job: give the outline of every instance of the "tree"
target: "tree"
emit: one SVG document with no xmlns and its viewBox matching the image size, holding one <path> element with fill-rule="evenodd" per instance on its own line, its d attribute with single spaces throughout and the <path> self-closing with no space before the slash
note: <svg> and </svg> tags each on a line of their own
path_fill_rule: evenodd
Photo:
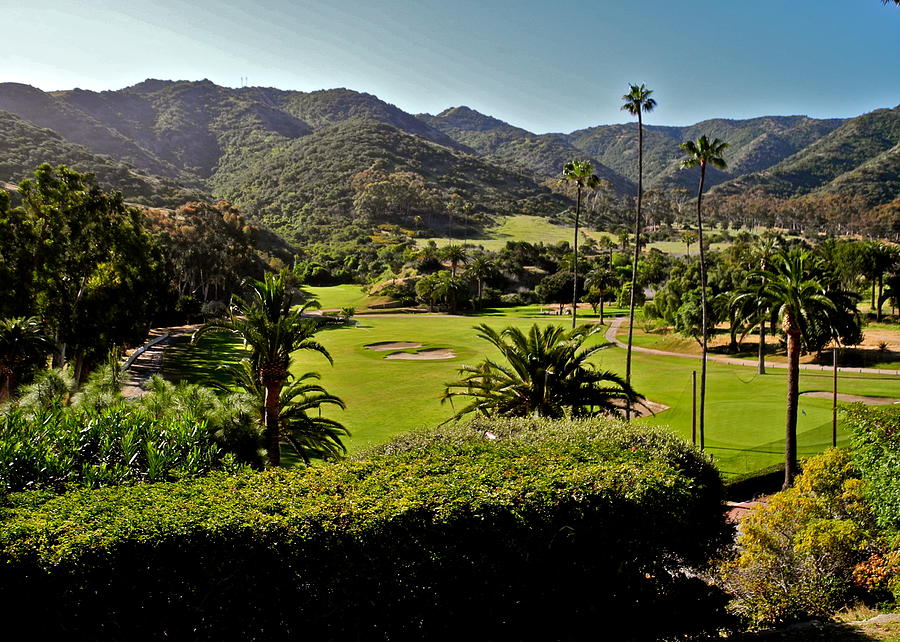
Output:
<svg viewBox="0 0 900 642">
<path fill-rule="evenodd" d="M 690 255 L 690 246 L 697 241 L 697 237 L 696 233 L 691 230 L 683 230 L 680 235 L 681 242 L 685 243 L 688 257 Z"/>
<path fill-rule="evenodd" d="M 708 328 L 707 317 L 706 264 L 703 235 L 702 218 L 702 199 L 707 165 L 722 169 L 726 168 L 726 164 L 721 155 L 729 145 L 717 138 L 711 141 L 704 135 L 696 141 L 689 141 L 679 145 L 687 153 L 687 158 L 682 161 L 682 168 L 700 167 L 700 177 L 697 198 L 697 211 L 698 239 L 700 262 L 700 283 L 702 320 L 701 328 Z M 702 450 L 705 442 L 705 407 L 708 340 L 708 333 L 704 331 L 702 339 L 701 376 L 699 415 L 699 424 L 700 445 Z"/>
<path fill-rule="evenodd" d="M 53 344 L 46 335 L 42 326 L 36 318 L 13 317 L 0 320 L 0 403 L 8 399 L 15 393 L 18 382 L 32 369 L 45 364 L 47 357 L 53 350 Z"/>
<path fill-rule="evenodd" d="M 45 163 L 36 169 L 33 178 L 24 180 L 18 188 L 22 201 L 21 228 L 30 228 L 31 233 L 26 235 L 35 244 L 30 248 L 31 260 L 27 282 L 30 290 L 21 295 L 34 302 L 31 313 L 43 321 L 57 346 L 57 364 L 62 365 L 72 355 L 75 377 L 80 383 L 87 373 L 89 362 L 103 358 L 112 346 L 143 339 L 168 285 L 161 253 L 145 230 L 140 211 L 125 205 L 121 194 L 103 192 L 90 174 L 80 174 L 63 166 L 54 168 Z"/>
<path fill-rule="evenodd" d="M 577 274 L 579 221 L 582 199 L 582 193 L 584 189 L 596 189 L 600 184 L 600 179 L 593 172 L 592 164 L 588 161 L 570 161 L 564 165 L 561 182 L 574 184 L 576 188 L 576 207 L 573 250 L 573 267 L 572 328 L 574 329 L 576 325 L 578 294 L 578 272 Z"/>
<path fill-rule="evenodd" d="M 599 315 L 599 319 L 601 326 L 604 322 L 604 298 L 607 293 L 615 288 L 620 283 L 616 272 L 608 267 L 597 267 L 589 272 L 586 276 L 585 280 L 585 284 L 589 289 L 598 291 Z"/>
<path fill-rule="evenodd" d="M 441 253 L 444 259 L 449 261 L 451 266 L 451 275 L 456 276 L 457 269 L 460 264 L 464 265 L 469 262 L 469 257 L 463 245 L 449 244 L 443 248 Z"/>
<path fill-rule="evenodd" d="M 841 311 L 826 289 L 827 277 L 821 260 L 806 251 L 795 249 L 789 251 L 784 249 L 774 255 L 767 269 L 756 271 L 760 281 L 765 280 L 762 292 L 776 311 L 787 339 L 788 374 L 787 379 L 787 403 L 785 449 L 785 475 L 783 488 L 788 489 L 792 485 L 797 469 L 797 445 L 796 440 L 799 381 L 799 360 L 805 335 L 809 335 L 817 320 L 822 323 L 823 318 L 832 327 L 839 327 Z"/>
<path fill-rule="evenodd" d="M 442 400 L 452 400 L 458 397 L 470 398 L 470 402 L 455 414 L 455 419 L 474 411 L 489 416 L 504 416 L 581 417 L 602 414 L 620 415 L 623 405 L 632 403 L 641 398 L 621 377 L 609 371 L 598 370 L 587 361 L 603 346 L 597 345 L 589 347 L 585 345 L 591 337 L 602 331 L 602 326 L 582 326 L 568 331 L 557 325 L 540 326 L 535 324 L 526 333 L 516 327 L 508 327 L 499 332 L 484 323 L 476 327 L 479 338 L 487 341 L 499 350 L 505 363 L 487 359 L 474 366 L 464 366 L 458 371 L 462 376 L 459 382 L 447 385 Z"/>
<path fill-rule="evenodd" d="M 481 309 L 485 281 L 495 278 L 499 273 L 496 263 L 485 254 L 478 254 L 470 262 L 465 272 L 466 276 L 476 281 L 476 306 Z"/>
<path fill-rule="evenodd" d="M 638 186 L 634 228 L 635 239 L 634 246 L 629 306 L 629 325 L 627 343 L 625 380 L 630 383 L 631 377 L 631 362 L 635 306 L 635 293 L 637 289 L 638 262 L 640 253 L 641 211 L 643 195 L 642 173 L 643 169 L 643 135 L 642 114 L 651 112 L 656 107 L 656 101 L 650 97 L 652 90 L 647 89 L 644 84 L 638 85 L 630 85 L 629 92 L 622 97 L 625 102 L 621 109 L 638 118 Z M 630 407 L 626 411 L 626 419 L 630 419 Z"/>
<path fill-rule="evenodd" d="M 290 376 L 291 354 L 299 350 L 310 350 L 322 354 L 332 364 L 332 357 L 321 344 L 312 339 L 318 328 L 315 321 L 301 317 L 306 308 L 316 304 L 315 300 L 308 301 L 303 307 L 292 310 L 292 296 L 285 284 L 285 277 L 283 273 L 277 275 L 265 274 L 264 281 L 251 281 L 249 298 L 233 296 L 229 318 L 210 321 L 199 328 L 193 337 L 194 343 L 206 334 L 213 332 L 229 333 L 241 338 L 250 349 L 249 368 L 265 393 L 261 422 L 270 466 L 280 466 L 281 414 L 281 392 Z"/>
</svg>

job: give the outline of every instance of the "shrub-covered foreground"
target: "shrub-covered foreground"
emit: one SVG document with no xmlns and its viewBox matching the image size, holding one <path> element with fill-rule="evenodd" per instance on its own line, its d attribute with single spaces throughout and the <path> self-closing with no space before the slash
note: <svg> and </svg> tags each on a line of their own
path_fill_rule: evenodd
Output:
<svg viewBox="0 0 900 642">
<path fill-rule="evenodd" d="M 694 575 L 715 557 L 728 533 L 723 519 L 721 481 L 710 463 L 684 443 L 663 432 L 638 430 L 611 421 L 563 422 L 512 420 L 474 423 L 401 438 L 357 460 L 293 472 L 284 470 L 75 492 L 53 498 L 27 493 L 8 496 L 0 525 L 0 603 L 16 616 L 3 622 L 8 635 L 33 635 L 37 627 L 47 635 L 81 639 L 449 639 L 645 639 L 718 626 L 723 601 Z"/>
</svg>

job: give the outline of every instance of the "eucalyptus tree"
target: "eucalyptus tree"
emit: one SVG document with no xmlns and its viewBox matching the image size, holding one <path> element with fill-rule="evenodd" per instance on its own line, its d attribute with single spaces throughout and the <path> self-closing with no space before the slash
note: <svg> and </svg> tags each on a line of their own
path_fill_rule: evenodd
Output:
<svg viewBox="0 0 900 642">
<path fill-rule="evenodd" d="M 647 89 L 644 84 L 639 85 L 630 85 L 629 91 L 621 98 L 625 101 L 621 109 L 638 118 L 638 188 L 635 214 L 634 231 L 635 237 L 629 302 L 629 324 L 626 357 L 626 369 L 625 380 L 630 383 L 631 377 L 631 362 L 635 306 L 635 293 L 637 286 L 638 263 L 640 250 L 641 213 L 643 194 L 642 176 L 643 172 L 643 133 L 642 114 L 651 112 L 656 107 L 656 101 L 650 97 L 652 90 Z M 626 412 L 626 419 L 630 419 L 630 407 Z"/>
<path fill-rule="evenodd" d="M 589 360 L 603 345 L 587 345 L 590 339 L 602 330 L 601 326 L 583 326 L 570 330 L 554 325 L 540 326 L 536 324 L 525 332 L 515 327 L 508 327 L 499 332 L 484 323 L 476 327 L 478 337 L 487 341 L 500 351 L 503 362 L 487 358 L 479 364 L 463 366 L 458 372 L 463 376 L 458 382 L 447 385 L 442 401 L 465 398 L 469 402 L 455 414 L 455 419 L 473 411 L 488 416 L 511 416 L 515 417 L 538 416 L 554 418 L 591 416 L 599 414 L 620 415 L 622 408 L 642 398 L 616 373 L 596 369 Z"/>
<path fill-rule="evenodd" d="M 708 344 L 707 317 L 708 312 L 707 295 L 706 261 L 703 237 L 702 214 L 702 199 L 707 166 L 711 165 L 716 168 L 724 169 L 728 166 L 721 156 L 729 144 L 717 138 L 711 141 L 704 134 L 696 141 L 688 141 L 679 145 L 688 157 L 681 162 L 681 168 L 700 167 L 700 175 L 697 196 L 697 211 L 698 239 L 700 263 L 700 278 L 702 344 L 700 397 L 699 412 L 699 432 L 701 450 L 704 446 L 705 431 L 704 427 Z"/>
<path fill-rule="evenodd" d="M 272 275 L 265 274 L 264 281 L 252 281 L 248 298 L 233 296 L 229 317 L 208 322 L 199 328 L 193 337 L 194 343 L 207 333 L 227 333 L 239 337 L 250 350 L 249 367 L 265 393 L 261 421 L 269 466 L 280 466 L 281 414 L 281 399 L 282 391 L 290 376 L 291 354 L 299 349 L 319 352 L 332 364 L 332 358 L 323 345 L 313 339 L 318 327 L 314 320 L 303 318 L 303 313 L 308 307 L 318 305 L 313 299 L 292 310 L 293 297 L 286 285 L 285 274 Z"/>
<path fill-rule="evenodd" d="M 577 270 L 578 258 L 578 244 L 579 222 L 583 191 L 587 189 L 594 190 L 600 186 L 600 178 L 593 173 L 592 164 L 588 161 L 570 161 L 564 165 L 561 182 L 574 184 L 576 188 L 576 207 L 573 249 L 573 266 L 572 329 L 576 326 L 578 295 L 578 274 Z"/>
</svg>

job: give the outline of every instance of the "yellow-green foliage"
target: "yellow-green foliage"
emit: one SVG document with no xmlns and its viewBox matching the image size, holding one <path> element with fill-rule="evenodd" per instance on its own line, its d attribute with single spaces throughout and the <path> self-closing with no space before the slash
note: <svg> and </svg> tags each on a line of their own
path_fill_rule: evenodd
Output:
<svg viewBox="0 0 900 642">
<path fill-rule="evenodd" d="M 737 547 L 737 556 L 722 568 L 722 578 L 726 587 L 734 596 L 731 609 L 757 626 L 782 622 L 806 616 L 827 615 L 858 594 L 853 579 L 853 567 L 865 558 L 877 535 L 872 514 L 863 496 L 863 483 L 853 466 L 849 451 L 833 449 L 806 461 L 803 472 L 793 488 L 776 494 L 753 510 L 741 521 Z"/>
</svg>

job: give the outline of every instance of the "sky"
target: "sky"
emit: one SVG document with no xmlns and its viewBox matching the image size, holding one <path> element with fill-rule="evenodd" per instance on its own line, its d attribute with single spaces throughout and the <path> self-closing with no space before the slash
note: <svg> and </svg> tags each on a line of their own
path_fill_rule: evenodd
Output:
<svg viewBox="0 0 900 642">
<path fill-rule="evenodd" d="M 305 91 L 341 87 L 370 93 L 411 113 L 435 113 L 462 104 L 537 133 L 560 132 L 630 120 L 619 108 L 630 83 L 645 83 L 659 104 L 646 123 L 687 126 L 705 119 L 804 114 L 814 117 L 848 117 L 900 103 L 900 8 L 873 0 L 643 0 L 570 0 L 564 4 L 539 0 L 261 0 L 237 2 L 209 0 L 0 0 L 3 30 L 0 40 L 0 82 L 22 82 L 47 90 L 79 88 L 99 91 L 123 88 L 149 78 L 212 81 L 223 86 L 267 86 Z"/>
</svg>

